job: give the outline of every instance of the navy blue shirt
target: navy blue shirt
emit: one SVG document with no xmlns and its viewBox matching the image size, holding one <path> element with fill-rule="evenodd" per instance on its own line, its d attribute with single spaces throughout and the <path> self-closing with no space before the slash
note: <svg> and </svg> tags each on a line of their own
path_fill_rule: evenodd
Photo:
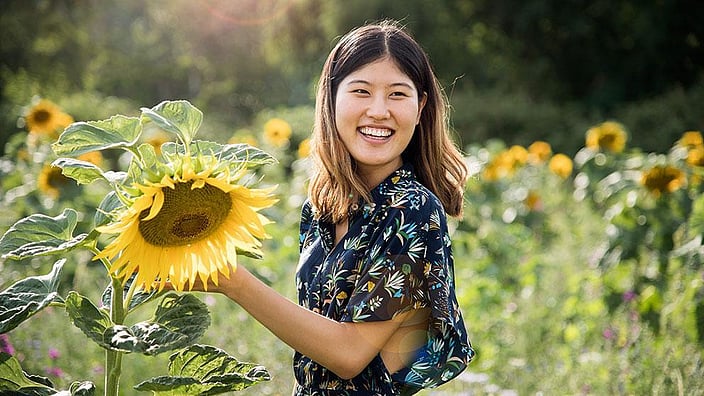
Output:
<svg viewBox="0 0 704 396">
<path fill-rule="evenodd" d="M 379 354 L 357 377 L 348 380 L 342 379 L 324 367 L 296 351 L 294 358 L 294 371 L 298 384 L 295 395 L 389 395 L 412 394 L 423 388 L 435 387 L 457 376 L 475 355 L 468 339 L 454 289 L 453 259 L 444 209 L 437 197 L 416 180 L 411 164 L 406 164 L 371 191 L 373 201 L 370 205 L 360 201 L 360 209 L 350 216 L 347 234 L 335 245 L 334 224 L 320 220 L 309 201 L 303 205 L 300 226 L 300 259 L 296 277 L 299 305 L 339 322 L 388 321 L 398 314 L 413 309 L 430 308 L 427 344 L 418 351 L 412 365 L 394 373 L 388 373 Z"/>
</svg>

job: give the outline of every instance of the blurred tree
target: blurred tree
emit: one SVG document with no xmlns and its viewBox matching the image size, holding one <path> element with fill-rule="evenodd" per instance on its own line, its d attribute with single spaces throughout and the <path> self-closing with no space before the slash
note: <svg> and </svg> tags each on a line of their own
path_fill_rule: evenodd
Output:
<svg viewBox="0 0 704 396">
<path fill-rule="evenodd" d="M 112 97 L 127 99 L 146 107 L 165 99 L 187 99 L 233 129 L 250 121 L 262 109 L 311 104 L 313 100 L 313 87 L 326 54 L 340 35 L 365 22 L 389 17 L 403 21 L 427 50 L 453 103 L 461 106 L 453 118 L 457 128 L 477 141 L 493 137 L 524 142 L 537 137 L 556 140 L 556 149 L 568 149 L 560 143 L 580 141 L 564 131 L 580 131 L 590 123 L 623 114 L 638 120 L 649 119 L 636 114 L 653 106 L 629 106 L 644 100 L 651 101 L 680 89 L 676 119 L 666 125 L 688 125 L 687 129 L 704 129 L 704 110 L 687 99 L 699 97 L 687 91 L 701 88 L 703 73 L 704 9 L 693 0 L 662 0 L 639 2 L 632 0 L 596 0 L 588 2 L 545 0 L 508 1 L 502 0 L 377 0 L 338 2 L 318 0 L 190 0 L 104 2 L 97 0 L 3 0 L 0 18 L 0 148 L 16 126 L 17 117 L 33 95 L 47 96 L 57 102 L 83 92 L 94 101 Z M 639 120 L 639 131 L 654 147 L 666 147 L 680 130 L 664 131 Z M 95 116 L 74 113 L 77 119 Z M 654 139 L 667 139 L 664 145 Z"/>
<path fill-rule="evenodd" d="M 609 108 L 618 103 L 646 98 L 662 93 L 676 86 L 689 87 L 702 77 L 704 65 L 704 26 L 701 22 L 704 17 L 704 9 L 698 0 L 679 0 L 636 1 L 632 0 L 558 1 L 534 0 L 518 2 L 503 0 L 476 0 L 474 17 L 498 30 L 516 45 L 518 58 L 524 61 L 522 69 L 532 92 L 538 93 L 544 88 L 542 82 L 548 80 L 558 81 L 546 93 L 561 99 L 576 99 L 600 109 Z"/>
</svg>

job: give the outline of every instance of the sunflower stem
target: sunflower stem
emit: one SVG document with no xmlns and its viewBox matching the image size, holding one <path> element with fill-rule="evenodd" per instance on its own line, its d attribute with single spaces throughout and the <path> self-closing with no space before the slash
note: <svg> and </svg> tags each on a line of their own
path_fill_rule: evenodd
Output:
<svg viewBox="0 0 704 396">
<path fill-rule="evenodd" d="M 121 185 L 115 184 L 113 187 L 113 191 L 115 192 L 117 197 L 123 205 L 127 207 L 131 205 L 132 203 L 130 200 L 125 197 L 125 192 Z"/>
<path fill-rule="evenodd" d="M 100 251 L 97 247 L 95 241 L 91 244 L 86 246 L 94 255 L 99 255 Z M 98 259 L 103 265 L 108 272 L 109 275 L 110 269 L 110 262 L 109 260 L 105 258 Z"/>
<path fill-rule="evenodd" d="M 131 300 L 137 288 L 137 282 L 133 281 L 130 286 L 127 294 L 124 298 L 123 306 L 123 310 L 125 313 L 125 317 L 129 312 L 129 306 L 131 302 Z"/>
<path fill-rule="evenodd" d="M 106 366 L 105 389 L 105 396 L 119 396 L 119 382 L 121 374 L 122 352 L 106 350 Z M 126 315 L 123 303 L 123 285 L 120 279 L 111 276 L 112 295 L 111 300 L 111 319 L 114 324 L 123 324 Z"/>
</svg>

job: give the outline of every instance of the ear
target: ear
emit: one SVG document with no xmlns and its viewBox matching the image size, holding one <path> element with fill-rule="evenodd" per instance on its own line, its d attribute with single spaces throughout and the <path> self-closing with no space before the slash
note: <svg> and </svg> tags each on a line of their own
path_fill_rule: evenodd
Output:
<svg viewBox="0 0 704 396">
<path fill-rule="evenodd" d="M 418 110 L 416 121 L 416 125 L 419 124 L 421 115 L 425 105 L 427 101 L 427 93 L 425 92 L 424 91 L 419 101 Z"/>
</svg>

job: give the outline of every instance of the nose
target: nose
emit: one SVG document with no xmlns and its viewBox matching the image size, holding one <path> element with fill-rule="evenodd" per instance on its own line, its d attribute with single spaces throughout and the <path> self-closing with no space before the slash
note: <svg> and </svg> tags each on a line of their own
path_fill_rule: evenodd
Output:
<svg viewBox="0 0 704 396">
<path fill-rule="evenodd" d="M 390 115 L 389 108 L 384 95 L 373 95 L 367 109 L 367 116 L 374 119 L 385 119 L 391 116 Z"/>
</svg>

